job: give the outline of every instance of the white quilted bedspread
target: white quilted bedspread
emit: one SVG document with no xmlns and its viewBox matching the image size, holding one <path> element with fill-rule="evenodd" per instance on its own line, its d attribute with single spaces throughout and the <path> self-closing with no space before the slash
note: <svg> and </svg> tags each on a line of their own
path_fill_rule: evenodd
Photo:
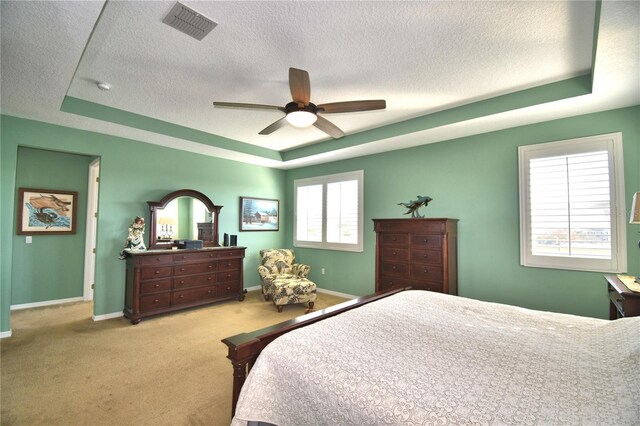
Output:
<svg viewBox="0 0 640 426">
<path fill-rule="evenodd" d="M 324 425 L 575 425 L 640 425 L 640 317 L 611 321 L 531 310 L 424 291 L 407 291 L 289 333 L 272 342 L 261 354 L 249 375 L 240 396 L 233 425 L 242 425 L 249 421 L 262 421 L 281 426 Z"/>
</svg>

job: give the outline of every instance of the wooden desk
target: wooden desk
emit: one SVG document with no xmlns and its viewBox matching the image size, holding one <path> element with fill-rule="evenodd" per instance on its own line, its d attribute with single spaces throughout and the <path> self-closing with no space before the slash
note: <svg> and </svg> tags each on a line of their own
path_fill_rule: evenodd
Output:
<svg viewBox="0 0 640 426">
<path fill-rule="evenodd" d="M 640 292 L 633 292 L 618 279 L 616 275 L 606 275 L 604 276 L 608 283 L 608 292 L 610 303 L 610 319 L 612 320 L 623 317 L 640 316 Z"/>
</svg>

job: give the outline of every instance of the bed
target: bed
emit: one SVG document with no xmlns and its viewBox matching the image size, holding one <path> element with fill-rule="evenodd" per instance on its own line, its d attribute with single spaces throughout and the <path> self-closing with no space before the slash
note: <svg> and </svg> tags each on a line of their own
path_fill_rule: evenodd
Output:
<svg viewBox="0 0 640 426">
<path fill-rule="evenodd" d="M 638 425 L 640 413 L 640 316 L 612 321 L 531 310 L 426 291 L 398 290 L 338 305 L 330 311 L 312 314 L 257 332 L 225 339 L 234 368 L 234 426 L 257 422 L 279 425 L 476 424 L 529 424 Z"/>
</svg>

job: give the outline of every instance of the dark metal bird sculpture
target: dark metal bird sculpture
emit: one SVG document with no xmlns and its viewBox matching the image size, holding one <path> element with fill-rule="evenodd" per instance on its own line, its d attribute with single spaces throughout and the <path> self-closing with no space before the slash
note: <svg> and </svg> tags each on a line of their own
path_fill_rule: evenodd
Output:
<svg viewBox="0 0 640 426">
<path fill-rule="evenodd" d="M 408 202 L 404 203 L 399 203 L 397 204 L 409 209 L 405 214 L 411 214 L 413 218 L 420 218 L 425 216 L 418 214 L 418 209 L 423 206 L 427 206 L 430 201 L 432 201 L 432 198 L 428 196 L 422 196 L 418 195 L 416 200 L 412 200 Z"/>
</svg>

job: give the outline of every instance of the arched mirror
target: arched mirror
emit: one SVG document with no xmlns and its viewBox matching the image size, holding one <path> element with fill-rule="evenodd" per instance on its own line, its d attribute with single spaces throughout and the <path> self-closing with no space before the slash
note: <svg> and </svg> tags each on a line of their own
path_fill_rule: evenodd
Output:
<svg viewBox="0 0 640 426">
<path fill-rule="evenodd" d="M 194 190 L 183 189 L 168 194 L 159 201 L 147 201 L 151 214 L 149 230 L 149 249 L 172 248 L 177 240 L 203 240 L 204 247 L 213 247 L 218 246 L 218 216 L 222 206 L 215 205 L 206 195 Z"/>
</svg>

